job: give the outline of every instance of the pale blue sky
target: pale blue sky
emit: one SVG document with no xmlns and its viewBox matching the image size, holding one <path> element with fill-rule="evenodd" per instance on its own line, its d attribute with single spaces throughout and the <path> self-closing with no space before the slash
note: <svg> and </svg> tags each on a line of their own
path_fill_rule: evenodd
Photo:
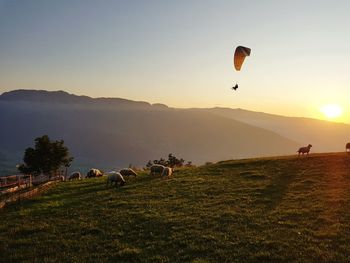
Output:
<svg viewBox="0 0 350 263">
<path fill-rule="evenodd" d="M 343 121 L 350 122 L 349 112 L 350 82 L 350 1 L 281 1 L 247 1 L 181 0 L 177 1 L 155 0 L 141 1 L 77 0 L 0 0 L 0 92 L 21 88 L 27 89 L 65 90 L 71 93 L 93 96 L 117 97 L 163 103 L 176 107 L 211 107 L 216 106 L 237 107 L 286 115 L 320 117 L 318 108 L 327 103 L 339 103 L 345 110 Z M 252 53 L 239 73 L 233 70 L 232 56 L 236 45 L 242 45 L 252 48 Z M 236 93 L 229 88 L 237 81 L 240 87 Z"/>
</svg>

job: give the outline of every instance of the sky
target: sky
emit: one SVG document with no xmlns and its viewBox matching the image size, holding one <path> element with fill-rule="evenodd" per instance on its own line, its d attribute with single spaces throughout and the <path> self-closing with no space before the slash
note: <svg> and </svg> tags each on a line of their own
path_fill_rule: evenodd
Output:
<svg viewBox="0 0 350 263">
<path fill-rule="evenodd" d="M 240 108 L 289 116 L 300 116 L 326 119 L 320 109 L 329 103 L 339 105 L 344 112 L 341 116 L 332 120 L 350 123 L 350 70 L 350 2 L 338 0 L 329 1 L 315 0 L 257 0 L 253 1 L 217 0 L 127 0 L 123 1 L 113 0 L 0 0 L 0 93 L 16 89 L 64 90 L 70 93 L 95 97 L 117 97 L 166 104 L 172 107 L 221 107 Z M 232 61 L 234 50 L 239 44 L 251 48 L 251 56 L 247 58 L 240 72 L 234 70 Z M 237 82 L 239 86 L 237 92 L 230 89 Z"/>
</svg>

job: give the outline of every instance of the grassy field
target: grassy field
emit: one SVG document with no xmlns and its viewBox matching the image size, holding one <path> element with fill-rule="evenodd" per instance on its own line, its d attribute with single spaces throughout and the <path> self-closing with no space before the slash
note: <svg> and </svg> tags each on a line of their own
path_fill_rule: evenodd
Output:
<svg viewBox="0 0 350 263">
<path fill-rule="evenodd" d="M 144 174 L 136 178 L 129 178 L 125 187 L 117 189 L 105 187 L 105 177 L 74 182 L 62 182 L 40 197 L 7 207 L 0 212 L 0 262 L 96 262 L 100 261 L 121 262 L 317 262 L 350 262 L 350 155 L 338 153 L 334 154 L 317 154 L 306 157 L 283 157 L 228 161 L 200 167 L 180 170 L 169 180 Z"/>
</svg>

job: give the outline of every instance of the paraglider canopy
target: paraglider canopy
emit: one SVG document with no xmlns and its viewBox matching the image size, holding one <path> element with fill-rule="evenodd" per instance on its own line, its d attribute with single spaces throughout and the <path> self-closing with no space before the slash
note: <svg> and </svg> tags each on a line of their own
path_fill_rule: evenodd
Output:
<svg viewBox="0 0 350 263">
<path fill-rule="evenodd" d="M 235 51 L 234 56 L 234 66 L 237 71 L 240 71 L 241 68 L 246 56 L 250 56 L 251 50 L 251 49 L 246 47 L 240 46 L 238 46 Z"/>
</svg>

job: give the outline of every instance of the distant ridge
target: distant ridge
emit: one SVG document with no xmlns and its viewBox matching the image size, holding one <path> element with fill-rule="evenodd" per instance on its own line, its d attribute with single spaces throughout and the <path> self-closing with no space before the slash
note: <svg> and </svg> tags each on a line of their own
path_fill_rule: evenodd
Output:
<svg viewBox="0 0 350 263">
<path fill-rule="evenodd" d="M 61 90 L 59 91 L 33 90 L 18 89 L 13 91 L 5 92 L 0 96 L 0 101 L 15 102 L 39 103 L 52 104 L 82 104 L 86 105 L 87 104 L 104 105 L 124 107 L 128 107 L 128 106 L 140 108 L 159 108 L 164 109 L 168 108 L 166 105 L 158 103 L 154 104 L 153 105 L 147 102 L 141 101 L 136 101 L 120 98 L 108 98 L 102 97 L 98 98 L 94 98 L 87 96 L 80 96 L 69 93 Z"/>
<path fill-rule="evenodd" d="M 16 90 L 5 92 L 0 96 L 0 100 L 7 101 L 22 101 L 45 102 L 68 102 L 87 101 L 91 101 L 92 98 L 85 96 L 77 96 L 61 90 L 59 91 L 34 90 L 29 90 L 19 89 L 21 90 Z"/>
<path fill-rule="evenodd" d="M 75 158 L 73 166 L 85 169 L 93 167 L 105 169 L 114 169 L 124 167 L 132 164 L 140 167 L 149 161 L 166 156 L 171 153 L 195 164 L 201 164 L 206 162 L 236 158 L 278 155 L 288 154 L 298 147 L 298 143 L 276 133 L 225 117 L 203 111 L 195 110 L 169 108 L 163 104 L 152 104 L 116 98 L 92 98 L 85 96 L 76 96 L 63 91 L 19 90 L 0 94 L 0 122 L 5 129 L 0 129 L 0 150 L 8 160 L 14 160 L 8 165 L 13 167 L 20 162 L 24 149 L 32 145 L 36 137 L 46 134 L 53 139 L 63 139 Z"/>
<path fill-rule="evenodd" d="M 232 119 L 251 125 L 275 132 L 285 137 L 298 142 L 302 145 L 310 143 L 314 146 L 313 151 L 322 152 L 337 152 L 344 149 L 346 142 L 350 141 L 350 125 L 345 123 L 340 123 L 305 117 L 291 117 L 280 115 L 261 112 L 257 112 L 241 109 L 221 108 L 201 109 L 204 111 L 215 114 L 219 116 Z"/>
</svg>

